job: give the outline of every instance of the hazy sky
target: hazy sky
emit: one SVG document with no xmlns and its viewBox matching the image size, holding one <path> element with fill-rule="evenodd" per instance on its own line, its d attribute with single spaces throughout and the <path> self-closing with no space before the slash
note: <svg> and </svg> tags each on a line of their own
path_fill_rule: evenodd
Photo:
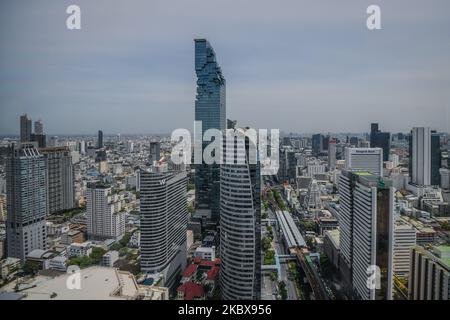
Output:
<svg viewBox="0 0 450 320">
<path fill-rule="evenodd" d="M 221 0 L 102 0 L 59 0 L 47 1 L 1 0 L 0 8 L 0 134 L 19 133 L 19 116 L 26 111 L 34 120 L 43 119 L 47 134 L 95 133 L 100 128 L 106 133 L 167 133 L 176 128 L 192 128 L 194 117 L 195 84 L 194 55 L 194 38 L 207 38 L 213 46 L 227 82 L 227 117 L 257 128 L 278 128 L 290 132 L 356 132 L 369 130 L 370 122 L 379 122 L 382 130 L 407 131 L 413 126 L 430 126 L 436 129 L 450 131 L 450 0 L 308 0 Z M 381 6 L 382 30 L 369 31 L 366 27 L 366 9 L 371 3 Z M 81 7 L 81 30 L 67 30 L 66 25 L 66 7 L 74 3 Z"/>
</svg>

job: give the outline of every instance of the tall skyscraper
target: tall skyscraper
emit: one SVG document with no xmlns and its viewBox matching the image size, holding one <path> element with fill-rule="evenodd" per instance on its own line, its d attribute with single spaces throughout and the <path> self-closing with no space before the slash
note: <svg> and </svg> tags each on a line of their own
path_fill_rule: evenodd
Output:
<svg viewBox="0 0 450 320">
<path fill-rule="evenodd" d="M 20 117 L 20 141 L 23 142 L 29 142 L 31 141 L 32 129 L 32 120 L 29 118 L 28 118 L 27 114 L 25 114 Z"/>
<path fill-rule="evenodd" d="M 328 170 L 331 171 L 335 170 L 336 168 L 336 140 L 334 139 L 330 139 L 329 143 L 328 152 Z"/>
<path fill-rule="evenodd" d="M 104 147 L 103 136 L 103 131 L 101 130 L 98 131 L 97 148 L 100 149 Z"/>
<path fill-rule="evenodd" d="M 47 173 L 45 160 L 38 150 L 31 145 L 24 145 L 19 148 L 12 146 L 6 163 L 7 197 L 7 256 L 17 258 L 24 260 L 28 253 L 35 249 L 46 249 L 46 229 L 45 220 L 48 208 L 47 203 Z"/>
<path fill-rule="evenodd" d="M 48 175 L 48 194 L 49 214 L 53 214 L 64 210 L 71 209 L 75 206 L 74 167 L 73 166 L 71 153 L 69 147 L 56 147 L 52 148 L 44 148 L 39 150 L 46 160 Z"/>
<path fill-rule="evenodd" d="M 225 130 L 227 125 L 226 120 L 226 96 L 225 94 L 226 82 L 220 67 L 217 62 L 215 53 L 212 47 L 206 39 L 195 39 L 195 67 L 197 78 L 197 91 L 195 105 L 195 121 L 201 121 L 202 127 L 202 137 L 206 130 L 211 129 Z M 202 158 L 202 164 L 196 164 L 195 169 L 195 182 L 196 202 L 197 208 L 211 216 L 212 220 L 217 221 L 219 217 L 220 177 L 220 168 L 218 164 L 209 165 L 205 164 Z M 202 154 L 208 142 L 199 141 L 197 140 L 193 143 L 202 145 Z"/>
<path fill-rule="evenodd" d="M 419 185 L 431 185 L 431 132 L 430 128 L 426 127 L 414 127 L 411 133 L 410 144 L 410 167 L 411 183 Z"/>
<path fill-rule="evenodd" d="M 156 141 L 151 141 L 150 143 L 149 162 L 150 165 L 153 165 L 154 161 L 159 161 L 161 157 L 160 152 L 160 142 Z"/>
<path fill-rule="evenodd" d="M 162 274 L 162 285 L 172 288 L 175 283 L 176 277 L 185 269 L 187 254 L 186 250 L 188 216 L 187 207 L 187 175 L 185 171 L 168 171 L 166 163 L 154 166 L 147 170 L 140 170 L 140 205 L 141 239 L 140 245 L 141 255 L 141 271 L 150 274 Z"/>
<path fill-rule="evenodd" d="M 117 239 L 122 238 L 125 233 L 125 213 L 122 209 L 122 202 L 117 194 L 113 194 L 110 186 L 97 182 L 92 182 L 88 184 L 86 192 L 86 212 L 88 237 L 94 240 Z"/>
<path fill-rule="evenodd" d="M 35 121 L 34 126 L 34 133 L 31 134 L 31 140 L 29 141 L 37 142 L 38 147 L 41 148 L 45 148 L 46 146 L 46 135 L 44 134 L 43 123 L 41 120 L 37 120 L 39 121 Z"/>
<path fill-rule="evenodd" d="M 81 155 L 85 155 L 86 153 L 86 142 L 83 140 L 79 142 L 79 148 L 78 148 Z"/>
<path fill-rule="evenodd" d="M 261 203 L 260 194 L 261 182 L 259 161 L 249 162 L 251 148 L 257 149 L 248 139 L 243 137 L 243 130 L 239 129 L 235 130 L 226 130 L 232 132 L 239 138 L 235 139 L 230 138 L 225 139 L 224 147 L 225 163 L 221 165 L 220 205 L 220 249 L 222 261 L 221 270 L 221 283 L 222 295 L 224 299 L 260 299 L 261 285 L 261 259 L 260 255 L 261 247 L 261 232 L 260 228 L 261 218 Z"/>
<path fill-rule="evenodd" d="M 379 148 L 383 149 L 383 161 L 387 161 L 389 160 L 390 148 L 390 142 L 391 138 L 389 132 L 382 132 L 380 131 L 377 123 L 372 123 L 371 125 L 370 142 L 370 147 L 373 148 Z"/>
<path fill-rule="evenodd" d="M 312 137 L 312 152 L 314 156 L 316 156 L 323 151 L 323 138 L 321 134 L 314 134 Z"/>
<path fill-rule="evenodd" d="M 442 155 L 440 145 L 440 135 L 435 131 L 431 131 L 431 173 L 430 181 L 431 185 L 438 186 L 440 185 L 440 172 Z"/>
<path fill-rule="evenodd" d="M 386 186 L 384 181 L 377 175 L 366 172 L 353 172 L 343 171 L 340 184 L 344 189 L 340 191 L 344 204 L 340 209 L 341 242 L 345 249 L 342 253 L 345 261 L 350 263 L 350 276 L 352 287 L 357 297 L 364 300 L 379 300 L 392 299 L 393 285 L 394 219 L 394 188 Z M 377 281 L 373 281 L 372 286 L 368 286 L 370 274 L 379 275 L 379 287 Z"/>
<path fill-rule="evenodd" d="M 450 246 L 445 246 L 441 246 L 435 247 L 431 250 L 427 250 L 423 247 L 417 246 L 411 250 L 411 261 L 408 285 L 408 294 L 410 300 L 450 300 Z"/>
<path fill-rule="evenodd" d="M 43 135 L 44 133 L 43 126 L 43 122 L 40 120 L 38 120 L 34 122 L 34 133 L 37 135 Z"/>
<path fill-rule="evenodd" d="M 351 171 L 367 171 L 380 176 L 383 174 L 383 150 L 380 148 L 346 148 L 345 150 L 346 170 Z"/>
</svg>

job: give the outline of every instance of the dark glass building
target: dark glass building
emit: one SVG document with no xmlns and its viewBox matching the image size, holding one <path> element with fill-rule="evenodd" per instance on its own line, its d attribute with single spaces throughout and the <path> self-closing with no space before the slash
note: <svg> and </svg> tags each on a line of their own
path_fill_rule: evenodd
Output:
<svg viewBox="0 0 450 320">
<path fill-rule="evenodd" d="M 381 132 L 378 128 L 378 124 L 376 123 L 372 123 L 371 126 L 370 143 L 370 147 L 373 148 L 379 148 L 383 149 L 383 161 L 388 161 L 389 159 L 390 147 L 390 133 L 388 132 Z"/>
<path fill-rule="evenodd" d="M 440 136 L 436 131 L 432 131 L 431 134 L 431 185 L 440 185 L 440 172 L 439 172 L 441 165 L 441 157 L 440 140 Z"/>
<path fill-rule="evenodd" d="M 312 152 L 314 156 L 317 156 L 321 151 L 322 153 L 323 145 L 323 139 L 321 134 L 314 134 L 312 137 Z"/>
<path fill-rule="evenodd" d="M 206 130 L 211 129 L 225 130 L 227 125 L 226 116 L 226 102 L 225 93 L 226 83 L 220 67 L 217 62 L 214 50 L 206 39 L 195 39 L 195 67 L 197 78 L 197 89 L 195 105 L 195 120 L 202 122 L 202 137 Z M 204 211 L 209 211 L 212 220 L 218 221 L 220 208 L 219 204 L 220 192 L 220 169 L 219 165 L 206 165 L 202 159 L 202 164 L 196 164 L 195 171 L 195 176 L 196 204 L 198 209 Z M 204 149 L 211 142 L 202 142 L 202 155 Z"/>
<path fill-rule="evenodd" d="M 98 149 L 104 148 L 103 147 L 103 134 L 102 130 L 99 130 L 98 133 L 98 140 L 97 145 Z"/>
</svg>

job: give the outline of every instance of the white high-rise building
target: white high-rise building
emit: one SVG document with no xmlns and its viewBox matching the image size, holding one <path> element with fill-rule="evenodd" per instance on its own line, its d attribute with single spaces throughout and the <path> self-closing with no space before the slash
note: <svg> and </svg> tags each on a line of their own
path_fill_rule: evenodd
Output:
<svg viewBox="0 0 450 320">
<path fill-rule="evenodd" d="M 394 188 L 385 186 L 385 182 L 377 175 L 366 172 L 352 172 L 344 171 L 341 176 L 339 192 L 341 196 L 341 205 L 339 213 L 341 232 L 341 250 L 343 257 L 349 268 L 351 285 L 358 298 L 365 300 L 392 300 L 393 279 L 394 217 Z M 370 275 L 375 275 L 372 282 Z M 379 281 L 380 287 L 377 286 L 377 277 Z"/>
<path fill-rule="evenodd" d="M 419 185 L 431 185 L 431 129 L 428 127 L 416 127 L 412 129 L 410 157 L 411 159 L 411 183 Z"/>
<path fill-rule="evenodd" d="M 224 143 L 225 163 L 221 165 L 220 174 L 220 249 L 222 261 L 220 277 L 221 279 L 222 297 L 229 300 L 246 299 L 259 299 L 261 290 L 261 260 L 260 253 L 261 249 L 260 238 L 260 215 L 261 211 L 260 188 L 261 183 L 259 164 L 256 160 L 256 156 L 252 159 L 253 154 L 251 150 L 256 152 L 256 145 L 244 137 L 244 130 L 238 129 L 228 129 Z M 237 136 L 236 140 L 232 137 Z"/>
<path fill-rule="evenodd" d="M 328 170 L 331 171 L 335 170 L 336 168 L 336 141 L 335 139 L 331 139 L 329 140 L 328 151 Z"/>
<path fill-rule="evenodd" d="M 402 219 L 398 218 L 395 224 L 394 237 L 394 255 L 393 266 L 394 274 L 400 277 L 407 277 L 409 272 L 410 264 L 410 251 L 416 244 L 416 229 L 411 225 Z"/>
<path fill-rule="evenodd" d="M 163 286 L 172 287 L 175 283 L 176 277 L 183 271 L 186 265 L 187 254 L 186 250 L 188 216 L 187 205 L 187 175 L 185 171 L 167 171 L 167 164 L 158 164 L 147 170 L 140 170 L 140 212 L 141 234 L 140 244 L 141 256 L 141 270 L 148 274 L 162 274 Z"/>
<path fill-rule="evenodd" d="M 450 170 L 446 168 L 441 168 L 440 171 L 441 181 L 441 185 L 440 185 L 442 189 L 446 189 L 446 190 L 450 189 Z"/>
<path fill-rule="evenodd" d="M 72 209 L 75 205 L 74 166 L 73 168 L 72 156 L 68 147 L 55 147 L 53 148 L 42 148 L 40 151 L 46 160 L 48 175 L 48 192 L 49 214 L 56 213 L 65 210 Z"/>
<path fill-rule="evenodd" d="M 113 195 L 112 192 L 111 187 L 100 183 L 89 183 L 86 192 L 86 210 L 88 238 L 95 240 L 116 239 L 122 238 L 125 233 L 125 213 L 122 209 L 121 202 L 118 195 Z"/>
<path fill-rule="evenodd" d="M 134 143 L 132 141 L 128 141 L 127 144 L 127 152 L 132 153 L 134 152 Z"/>
<path fill-rule="evenodd" d="M 414 247 L 411 251 L 411 261 L 408 285 L 408 295 L 410 300 L 450 300 L 450 246 L 446 245 L 440 245 L 442 246 L 434 247 L 429 250 L 419 246 Z"/>
<path fill-rule="evenodd" d="M 86 153 L 86 142 L 83 140 L 82 139 L 79 143 L 79 151 L 81 155 L 85 155 Z"/>
<path fill-rule="evenodd" d="M 346 170 L 349 171 L 360 171 L 358 172 L 366 171 L 378 175 L 383 176 L 383 150 L 380 148 L 345 148 Z"/>
<path fill-rule="evenodd" d="M 46 230 L 45 219 L 48 211 L 47 186 L 47 172 L 45 159 L 34 146 L 23 145 L 20 149 L 12 146 L 6 162 L 7 210 L 7 256 L 24 260 L 27 255 L 35 249 L 46 249 Z"/>
</svg>

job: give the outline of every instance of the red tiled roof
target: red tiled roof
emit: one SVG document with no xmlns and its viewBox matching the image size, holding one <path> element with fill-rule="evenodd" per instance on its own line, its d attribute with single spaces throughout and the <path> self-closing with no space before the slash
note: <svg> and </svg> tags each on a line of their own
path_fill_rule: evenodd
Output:
<svg viewBox="0 0 450 320">
<path fill-rule="evenodd" d="M 193 261 L 194 261 L 195 264 L 198 264 L 202 262 L 201 257 L 195 257 Z"/>
<path fill-rule="evenodd" d="M 216 279 L 219 272 L 219 267 L 217 266 L 213 267 L 212 269 L 208 270 L 207 275 L 207 279 L 210 280 L 214 280 Z"/>
<path fill-rule="evenodd" d="M 213 267 L 217 265 L 220 265 L 221 261 L 220 259 L 215 259 L 214 261 L 202 260 L 200 263 L 200 265 L 205 266 L 209 266 Z"/>
<path fill-rule="evenodd" d="M 185 283 L 178 287 L 177 291 L 180 291 L 184 293 L 184 300 L 192 300 L 195 298 L 200 298 L 204 296 L 204 287 L 200 285 L 189 281 Z"/>
<path fill-rule="evenodd" d="M 188 277 L 195 273 L 197 271 L 198 265 L 194 264 L 192 264 L 188 266 L 185 270 L 183 274 L 183 277 Z"/>
</svg>

